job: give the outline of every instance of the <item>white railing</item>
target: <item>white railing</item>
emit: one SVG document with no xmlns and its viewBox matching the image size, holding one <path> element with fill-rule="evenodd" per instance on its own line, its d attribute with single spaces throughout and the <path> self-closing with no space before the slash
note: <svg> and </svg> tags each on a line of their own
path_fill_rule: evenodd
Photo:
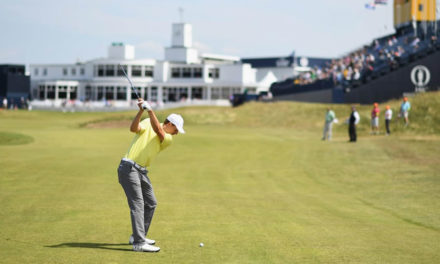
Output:
<svg viewBox="0 0 440 264">
<path fill-rule="evenodd" d="M 31 109 L 36 110 L 58 111 L 69 112 L 74 112 L 78 111 L 82 112 L 107 111 L 119 111 L 136 110 L 136 100 L 128 101 L 91 101 L 85 102 L 77 100 L 66 101 L 64 100 L 35 100 L 30 103 Z M 230 101 L 222 99 L 224 100 L 187 100 L 183 101 L 162 103 L 150 102 L 154 110 L 159 110 L 195 106 L 214 106 L 227 107 L 231 106 Z"/>
</svg>

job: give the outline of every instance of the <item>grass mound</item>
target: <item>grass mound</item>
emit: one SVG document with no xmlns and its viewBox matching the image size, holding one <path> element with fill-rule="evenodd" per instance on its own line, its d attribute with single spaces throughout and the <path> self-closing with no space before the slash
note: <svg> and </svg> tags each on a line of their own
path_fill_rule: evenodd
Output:
<svg viewBox="0 0 440 264">
<path fill-rule="evenodd" d="M 192 124 L 207 125 L 212 124 L 259 128 L 263 127 L 272 128 L 282 127 L 285 128 L 293 128 L 301 131 L 320 130 L 323 128 L 324 118 L 327 107 L 333 108 L 340 123 L 333 128 L 337 131 L 345 131 L 347 128 L 344 123 L 351 113 L 351 105 L 343 104 L 325 104 L 290 102 L 278 102 L 268 103 L 252 102 L 243 105 L 237 108 L 224 108 L 210 107 L 182 108 L 162 111 L 158 114 L 160 118 L 164 119 L 167 115 L 173 112 L 179 113 L 183 115 L 185 119 L 185 124 Z M 389 104 L 393 112 L 393 119 L 391 125 L 391 132 L 396 133 L 419 134 L 440 134 L 440 91 L 420 94 L 416 95 L 408 99 L 412 105 L 410 113 L 410 126 L 404 127 L 403 120 L 398 118 L 399 108 L 400 110 L 401 99 L 396 99 L 380 104 L 380 125 L 384 130 L 384 118 L 385 106 Z M 358 111 L 361 117 L 361 121 L 358 127 L 360 133 L 370 131 L 370 114 L 372 109 L 372 105 L 356 105 Z"/>
<path fill-rule="evenodd" d="M 30 136 L 18 133 L 8 132 L 0 132 L 0 145 L 17 145 L 28 144 L 34 141 L 34 139 Z"/>
<path fill-rule="evenodd" d="M 333 128 L 337 132 L 345 132 L 347 127 L 344 123 L 351 113 L 351 105 L 341 104 L 323 104 L 292 102 L 277 102 L 269 103 L 251 102 L 236 108 L 224 108 L 204 106 L 163 110 L 156 113 L 161 122 L 171 113 L 179 113 L 184 117 L 186 125 L 231 125 L 237 127 L 247 127 L 260 128 L 264 127 L 273 128 L 279 127 L 286 128 L 291 128 L 302 131 L 321 130 L 323 127 L 324 117 L 327 107 L 332 108 L 340 122 Z M 420 134 L 440 134 L 440 92 L 431 92 L 417 95 L 409 99 L 412 105 L 410 113 L 410 126 L 405 127 L 402 119 L 398 118 L 401 101 L 400 99 L 393 100 L 380 104 L 380 125 L 384 130 L 384 118 L 385 106 L 389 104 L 393 112 L 393 120 L 390 126 L 392 133 Z M 134 117 L 134 113 L 130 111 L 116 114 L 103 113 L 104 117 L 96 114 L 96 118 L 80 124 L 80 127 L 97 128 L 117 127 L 117 123 L 124 127 Z M 361 121 L 358 127 L 358 133 L 365 133 L 370 131 L 370 113 L 373 107 L 369 105 L 356 105 L 357 109 L 361 117 Z"/>
</svg>

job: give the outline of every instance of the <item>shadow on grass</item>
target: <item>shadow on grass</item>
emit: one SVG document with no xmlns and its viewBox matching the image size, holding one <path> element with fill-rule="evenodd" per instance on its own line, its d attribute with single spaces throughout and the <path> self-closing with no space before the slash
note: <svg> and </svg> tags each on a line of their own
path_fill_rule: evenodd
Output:
<svg viewBox="0 0 440 264">
<path fill-rule="evenodd" d="M 128 251 L 132 251 L 132 249 L 119 248 L 115 248 L 115 246 L 128 246 L 128 244 L 120 244 L 100 243 L 95 243 L 75 242 L 72 242 L 68 243 L 63 243 L 55 245 L 48 245 L 44 247 L 53 248 L 89 248 L 102 249 L 109 250 Z"/>
</svg>

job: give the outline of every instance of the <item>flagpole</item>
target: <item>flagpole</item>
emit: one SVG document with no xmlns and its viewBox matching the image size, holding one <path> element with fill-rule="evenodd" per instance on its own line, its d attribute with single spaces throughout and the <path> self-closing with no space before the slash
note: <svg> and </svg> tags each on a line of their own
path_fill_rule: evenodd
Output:
<svg viewBox="0 0 440 264">
<path fill-rule="evenodd" d="M 438 15 L 440 11 L 440 7 L 438 5 L 436 8 L 436 12 L 435 16 L 436 16 L 434 19 L 435 23 L 435 35 L 438 36 L 438 24 L 440 20 L 437 20 L 437 17 L 439 17 L 440 17 L 439 15 Z"/>
<path fill-rule="evenodd" d="M 413 18 L 412 25 L 413 23 L 414 33 L 415 37 L 417 37 L 417 24 L 415 16 L 411 17 Z"/>
</svg>

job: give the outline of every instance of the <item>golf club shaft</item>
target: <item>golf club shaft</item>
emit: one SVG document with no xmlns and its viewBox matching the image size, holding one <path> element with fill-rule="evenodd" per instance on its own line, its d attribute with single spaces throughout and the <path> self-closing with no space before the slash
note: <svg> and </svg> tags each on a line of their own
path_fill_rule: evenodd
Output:
<svg viewBox="0 0 440 264">
<path fill-rule="evenodd" d="M 132 83 L 130 79 L 122 66 L 122 65 L 119 64 L 120 67 L 125 76 L 129 82 L 132 89 L 132 91 L 134 91 L 138 99 L 140 98 L 140 97 L 135 88 L 134 88 Z M 142 105 L 143 110 L 148 108 L 145 102 Z"/>
<path fill-rule="evenodd" d="M 122 66 L 122 65 L 119 64 L 120 67 L 125 76 L 129 82 L 132 89 L 135 93 L 138 99 L 139 97 L 140 99 L 140 97 L 135 88 L 134 88 L 132 83 L 130 79 Z"/>
</svg>

